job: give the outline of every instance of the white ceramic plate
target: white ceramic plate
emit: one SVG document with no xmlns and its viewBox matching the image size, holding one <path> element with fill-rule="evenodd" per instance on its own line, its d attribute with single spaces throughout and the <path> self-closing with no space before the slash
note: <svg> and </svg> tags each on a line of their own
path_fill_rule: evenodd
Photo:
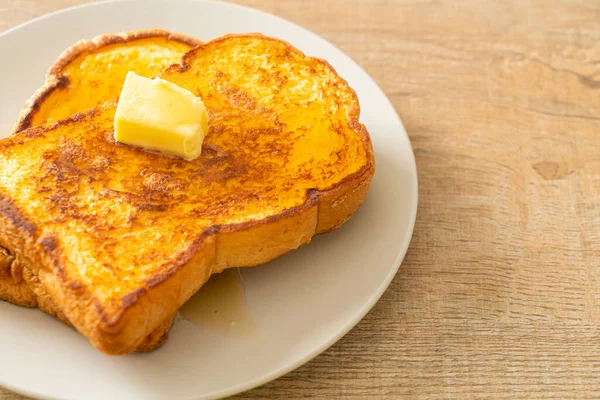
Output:
<svg viewBox="0 0 600 400">
<path fill-rule="evenodd" d="M 0 63 L 0 133 L 8 134 L 23 103 L 43 83 L 46 70 L 62 50 L 82 38 L 91 38 L 99 34 L 147 28 L 161 28 L 190 35 L 204 41 L 229 33 L 259 32 L 286 40 L 308 54 L 328 60 L 356 91 L 362 106 L 361 120 L 370 131 L 375 151 L 377 168 L 368 199 L 355 216 L 338 231 L 315 238 L 311 243 L 264 266 L 243 270 L 248 308 L 258 327 L 255 333 L 245 338 L 233 338 L 180 320 L 174 327 L 167 344 L 156 352 L 111 358 L 95 350 L 75 331 L 40 312 L 0 302 L 0 386 L 37 397 L 79 399 L 205 399 L 226 396 L 252 388 L 289 372 L 322 352 L 343 336 L 369 311 L 385 290 L 396 273 L 410 242 L 417 209 L 417 178 L 414 158 L 408 137 L 392 105 L 372 79 L 345 54 L 313 33 L 272 15 L 227 3 L 177 0 L 173 1 L 108 2 L 88 5 L 61 11 L 32 21 L 0 35 L 0 55 L 4 61 Z"/>
</svg>

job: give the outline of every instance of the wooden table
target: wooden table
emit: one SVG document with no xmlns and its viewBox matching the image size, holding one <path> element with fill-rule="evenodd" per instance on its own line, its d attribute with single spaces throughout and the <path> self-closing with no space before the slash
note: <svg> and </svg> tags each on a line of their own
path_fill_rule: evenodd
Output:
<svg viewBox="0 0 600 400">
<path fill-rule="evenodd" d="M 369 315 L 350 333 L 322 355 L 293 373 L 243 395 L 238 399 L 267 398 L 600 398 L 600 131 L 600 2 L 591 0 L 554 1 L 308 0 L 243 0 L 238 2 L 276 14 L 317 32 L 354 58 L 383 88 L 403 120 L 412 142 L 419 170 L 420 192 L 419 212 L 411 248 L 392 285 Z M 77 0 L 0 0 L 0 31 L 39 15 L 85 1 Z M 23 398 L 0 389 L 0 400 Z"/>
</svg>

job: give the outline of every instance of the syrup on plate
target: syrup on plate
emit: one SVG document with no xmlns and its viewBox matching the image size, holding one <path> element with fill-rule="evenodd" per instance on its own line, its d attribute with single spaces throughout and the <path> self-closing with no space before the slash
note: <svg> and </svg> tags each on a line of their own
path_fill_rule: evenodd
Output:
<svg viewBox="0 0 600 400">
<path fill-rule="evenodd" d="M 249 313 L 246 302 L 245 288 L 239 268 L 230 268 L 218 274 L 214 274 L 187 303 L 183 305 L 179 311 L 180 317 L 192 323 L 215 332 L 230 336 L 243 337 L 251 335 L 256 329 L 256 322 Z"/>
</svg>

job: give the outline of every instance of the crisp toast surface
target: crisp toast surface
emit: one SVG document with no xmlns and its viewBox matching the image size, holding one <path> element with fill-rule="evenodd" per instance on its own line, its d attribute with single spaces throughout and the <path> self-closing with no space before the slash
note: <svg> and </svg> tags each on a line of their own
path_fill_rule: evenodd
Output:
<svg viewBox="0 0 600 400">
<path fill-rule="evenodd" d="M 82 40 L 65 50 L 48 71 L 45 84 L 29 99 L 19 116 L 13 132 L 21 131 L 30 127 L 65 119 L 78 112 L 98 106 L 119 96 L 125 76 L 130 70 L 147 77 L 154 77 L 168 66 L 179 62 L 182 55 L 201 42 L 186 35 L 155 29 L 100 35 L 91 40 Z"/>
<path fill-rule="evenodd" d="M 13 134 L 29 127 L 60 120 L 68 117 L 76 112 L 100 105 L 115 98 L 119 95 L 125 75 L 130 69 L 141 75 L 152 77 L 156 75 L 169 65 L 179 62 L 182 55 L 202 42 L 185 35 L 156 29 L 152 29 L 100 35 L 90 40 L 82 40 L 65 50 L 48 70 L 45 84 L 28 100 L 15 125 Z M 12 264 L 13 258 L 0 249 L 0 299 L 9 300 L 16 304 L 31 307 L 38 307 L 47 312 L 68 323 L 66 318 L 57 306 L 53 304 L 43 285 L 39 284 L 38 278 L 19 262 Z M 166 327 L 159 328 L 160 336 L 153 332 L 138 350 L 149 350 L 163 343 L 171 323 Z"/>
<path fill-rule="evenodd" d="M 258 35 L 236 35 L 220 38 L 195 48 L 184 56 L 182 64 L 169 67 L 161 76 L 201 96 L 209 112 L 209 129 L 200 159 L 190 162 L 115 143 L 113 136 L 114 104 L 107 104 L 52 124 L 29 129 L 0 142 L 0 246 L 7 249 L 14 261 L 35 276 L 55 306 L 96 348 L 111 354 L 125 354 L 139 347 L 150 334 L 160 335 L 178 309 L 212 274 L 233 266 L 250 266 L 264 263 L 311 240 L 312 235 L 334 229 L 351 217 L 366 196 L 375 167 L 369 134 L 358 121 L 360 108 L 355 93 L 326 62 L 308 57 L 283 41 Z"/>
</svg>

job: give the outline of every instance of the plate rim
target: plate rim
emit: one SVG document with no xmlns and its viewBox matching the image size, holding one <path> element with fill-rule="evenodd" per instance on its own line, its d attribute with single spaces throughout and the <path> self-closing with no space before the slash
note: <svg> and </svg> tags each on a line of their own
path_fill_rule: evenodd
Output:
<svg viewBox="0 0 600 400">
<path fill-rule="evenodd" d="M 223 390 L 210 392 L 197 396 L 180 398 L 184 400 L 205 400 L 216 399 L 230 396 L 256 388 L 281 377 L 309 362 L 339 341 L 363 319 L 373 308 L 388 288 L 401 266 L 412 240 L 418 209 L 419 190 L 417 166 L 413 148 L 409 136 L 397 111 L 386 94 L 373 78 L 365 71 L 363 67 L 335 45 L 318 34 L 296 23 L 274 14 L 244 5 L 224 1 L 210 0 L 178 0 L 189 3 L 198 2 L 240 9 L 251 13 L 255 13 L 290 24 L 302 31 L 303 34 L 313 35 L 338 51 L 359 69 L 383 97 L 394 112 L 394 118 L 402 130 L 395 133 L 401 135 L 408 146 L 410 158 L 406 161 L 410 162 L 410 180 L 414 188 L 411 199 L 412 207 L 409 214 L 406 238 L 399 248 L 399 253 L 394 262 L 396 266 L 392 268 L 370 297 L 348 322 L 326 340 L 302 356 L 292 360 L 282 367 L 261 375 L 253 379 L 227 388 Z M 0 40 L 18 30 L 48 18 L 52 18 L 64 13 L 68 13 L 78 9 L 91 8 L 101 5 L 140 2 L 140 0 L 101 0 L 64 8 L 39 16 L 8 29 L 0 34 Z M 0 386 L 19 394 L 40 399 L 56 399 L 19 386 L 9 384 L 0 378 Z"/>
</svg>

